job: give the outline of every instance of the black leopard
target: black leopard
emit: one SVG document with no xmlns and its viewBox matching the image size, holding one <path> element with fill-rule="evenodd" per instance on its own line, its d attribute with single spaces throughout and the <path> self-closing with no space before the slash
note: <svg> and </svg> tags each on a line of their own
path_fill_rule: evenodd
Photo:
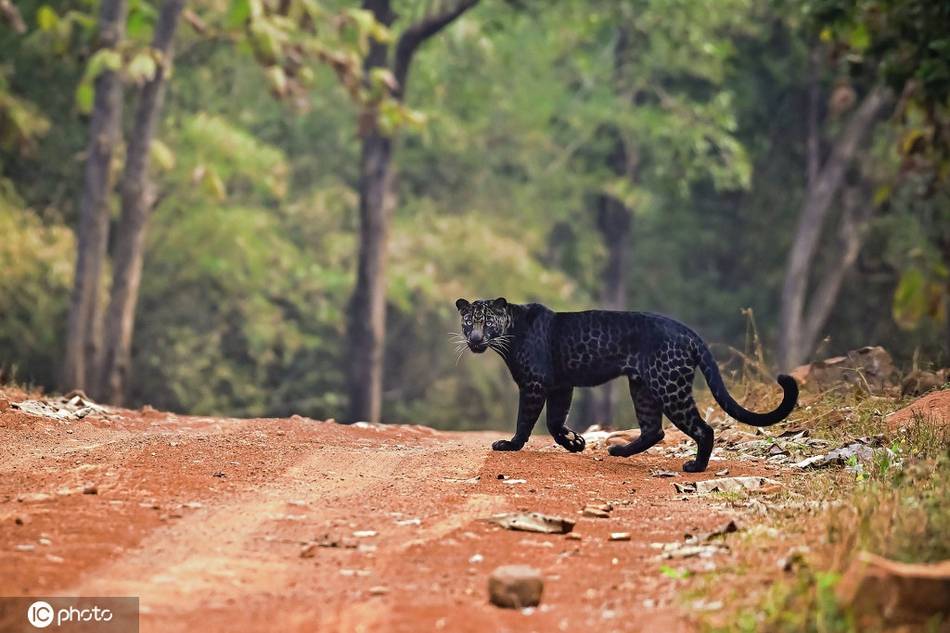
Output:
<svg viewBox="0 0 950 633">
<path fill-rule="evenodd" d="M 754 426 L 770 426 L 787 417 L 797 402 L 798 388 L 794 378 L 780 374 L 777 380 L 784 390 L 783 401 L 770 413 L 754 413 L 743 408 L 728 394 L 713 356 L 704 341 L 686 325 L 665 316 L 650 313 L 609 311 L 555 312 L 540 304 L 517 305 L 500 298 L 492 300 L 457 300 L 466 345 L 477 354 L 491 348 L 501 355 L 520 391 L 516 431 L 512 439 L 493 442 L 493 450 L 517 451 L 525 446 L 543 406 L 547 405 L 547 427 L 557 443 L 573 453 L 584 450 L 585 439 L 565 427 L 574 387 L 596 386 L 621 376 L 626 376 L 640 428 L 640 436 L 628 444 L 609 448 L 610 455 L 627 457 L 647 450 L 663 439 L 662 414 L 698 443 L 697 457 L 682 466 L 686 472 L 705 471 L 713 446 L 713 429 L 702 419 L 692 396 L 693 377 L 697 366 L 703 374 L 717 403 L 733 418 Z"/>
</svg>

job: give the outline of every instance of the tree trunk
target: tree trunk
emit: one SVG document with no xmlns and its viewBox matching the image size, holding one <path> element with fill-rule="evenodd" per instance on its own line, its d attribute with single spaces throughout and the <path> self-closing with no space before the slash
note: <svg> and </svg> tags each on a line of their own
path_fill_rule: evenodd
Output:
<svg viewBox="0 0 950 633">
<path fill-rule="evenodd" d="M 374 113 L 363 113 L 364 119 L 373 114 L 363 137 L 359 184 L 360 206 L 360 237 L 356 286 L 349 307 L 347 331 L 348 337 L 348 405 L 347 420 L 351 422 L 362 420 L 377 422 L 381 419 L 386 311 L 386 266 L 389 230 L 396 203 L 392 162 L 393 138 L 381 132 L 375 122 Z M 406 29 L 397 42 L 393 64 L 393 77 L 397 81 L 390 97 L 401 101 L 404 97 L 412 59 L 419 46 L 476 4 L 479 0 L 459 0 L 440 13 L 426 16 Z M 373 13 L 376 20 L 388 27 L 395 19 L 389 0 L 364 0 L 363 8 Z M 364 65 L 366 77 L 373 69 L 387 66 L 388 46 L 373 40 Z"/>
<path fill-rule="evenodd" d="M 111 187 L 110 169 L 114 148 L 119 139 L 122 107 L 122 91 L 120 79 L 116 72 L 106 69 L 95 79 L 95 93 L 84 177 L 83 190 L 79 206 L 76 268 L 68 320 L 65 358 L 60 386 L 63 391 L 74 389 L 86 389 L 94 380 L 100 354 L 100 333 L 98 297 L 103 266 L 106 257 L 109 217 L 108 198 Z M 124 37 L 127 7 L 125 0 L 103 0 L 100 13 L 99 42 L 101 48 L 115 48 Z"/>
<path fill-rule="evenodd" d="M 146 227 L 155 200 L 149 178 L 149 151 L 161 110 L 166 81 L 171 69 L 173 54 L 173 40 L 179 17 L 184 5 L 184 0 L 166 0 L 161 8 L 152 43 L 161 60 L 154 77 L 143 85 L 139 97 L 121 186 L 122 212 L 118 225 L 111 297 L 106 320 L 107 341 L 102 371 L 101 388 L 102 395 L 108 402 L 119 404 L 123 403 L 130 368 L 132 335 L 144 256 Z"/>
<path fill-rule="evenodd" d="M 607 195 L 598 195 L 597 200 L 597 224 L 608 253 L 603 272 L 603 285 L 601 291 L 601 307 L 610 310 L 623 310 L 626 306 L 626 283 L 629 264 L 628 258 L 631 227 L 631 215 L 629 209 L 617 199 Z M 595 391 L 592 410 L 593 421 L 600 424 L 605 428 L 613 428 L 613 382 L 608 382 Z"/>
<path fill-rule="evenodd" d="M 386 303 L 386 266 L 389 229 L 396 201 L 392 185 L 393 177 L 391 163 L 392 139 L 375 131 L 363 140 L 361 163 L 360 196 L 360 236 L 357 281 L 350 307 L 349 340 L 349 421 L 365 420 L 378 422 L 381 415 Z"/>
<path fill-rule="evenodd" d="M 846 172 L 857 151 L 873 126 L 876 118 L 888 100 L 886 91 L 879 87 L 871 90 L 853 114 L 835 142 L 830 155 L 814 176 L 812 164 L 816 157 L 809 158 L 809 182 L 793 244 L 790 252 L 781 296 L 779 346 L 778 352 L 780 369 L 787 371 L 802 363 L 813 349 L 807 338 L 805 324 L 806 298 L 813 261 L 823 233 L 823 226 L 836 196 L 843 183 Z M 810 151 L 817 151 L 817 140 L 810 138 L 808 144 Z M 809 126 L 809 136 L 817 134 L 817 126 Z M 835 292 L 831 302 L 837 297 Z"/>
</svg>

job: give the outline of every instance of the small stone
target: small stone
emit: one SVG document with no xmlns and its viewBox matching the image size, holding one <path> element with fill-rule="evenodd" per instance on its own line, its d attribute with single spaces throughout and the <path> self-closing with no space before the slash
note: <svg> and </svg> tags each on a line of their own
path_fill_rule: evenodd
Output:
<svg viewBox="0 0 950 633">
<path fill-rule="evenodd" d="M 308 542 L 302 546 L 300 553 L 300 558 L 313 558 L 316 554 L 317 550 L 320 546 L 317 542 Z"/>
<path fill-rule="evenodd" d="M 88 495 L 98 495 L 98 489 L 97 485 L 93 484 L 88 484 L 83 487 L 82 493 Z"/>
<path fill-rule="evenodd" d="M 729 470 L 730 469 L 726 468 L 715 472 L 715 476 L 720 477 L 724 477 L 728 475 L 729 474 Z"/>
<path fill-rule="evenodd" d="M 20 544 L 15 546 L 15 550 L 22 552 L 33 552 L 37 547 L 33 544 Z"/>
<path fill-rule="evenodd" d="M 377 536 L 379 532 L 372 530 L 361 530 L 353 532 L 353 538 L 369 538 Z"/>
<path fill-rule="evenodd" d="M 382 586 L 376 586 L 369 588 L 368 593 L 373 596 L 380 596 L 385 595 L 389 593 L 388 587 Z"/>
<path fill-rule="evenodd" d="M 22 503 L 38 503 L 48 501 L 54 498 L 52 495 L 45 493 L 26 493 L 18 496 L 17 500 Z"/>
<path fill-rule="evenodd" d="M 40 545 L 46 546 L 50 546 L 53 542 L 48 538 L 43 537 L 45 538 L 41 538 L 37 540 Z"/>
<path fill-rule="evenodd" d="M 468 562 L 471 564 L 476 564 L 481 563 L 484 559 L 484 558 L 481 554 L 477 553 L 475 554 L 469 558 Z"/>
<path fill-rule="evenodd" d="M 610 506 L 605 506 L 587 505 L 582 511 L 582 516 L 593 518 L 610 518 Z"/>
<path fill-rule="evenodd" d="M 46 554 L 45 558 L 50 562 L 59 564 L 64 562 L 64 558 L 61 557 L 53 554 Z"/>
<path fill-rule="evenodd" d="M 20 525 L 25 525 L 30 523 L 31 519 L 29 515 L 22 514 L 24 515 L 19 515 L 15 516 L 14 520 L 15 524 Z"/>
<path fill-rule="evenodd" d="M 571 532 L 566 535 L 566 539 L 571 540 L 579 541 L 583 539 L 581 535 L 577 533 Z"/>
<path fill-rule="evenodd" d="M 489 577 L 488 587 L 490 600 L 494 605 L 504 608 L 521 609 L 527 607 L 537 606 L 540 602 L 543 589 L 543 582 L 540 571 L 525 565 L 509 565 L 496 568 Z"/>
<path fill-rule="evenodd" d="M 631 537 L 630 533 L 626 532 L 612 532 L 609 536 L 609 541 L 630 541 Z"/>
</svg>

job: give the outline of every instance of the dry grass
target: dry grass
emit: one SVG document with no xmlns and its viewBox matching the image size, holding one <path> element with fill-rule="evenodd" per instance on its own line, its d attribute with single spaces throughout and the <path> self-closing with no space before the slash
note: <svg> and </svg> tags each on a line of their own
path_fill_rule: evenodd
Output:
<svg viewBox="0 0 950 633">
<path fill-rule="evenodd" d="M 950 432 L 945 421 L 916 416 L 906 428 L 889 434 L 883 418 L 906 403 L 896 399 L 871 396 L 855 388 L 843 389 L 808 397 L 785 426 L 792 428 L 808 428 L 811 435 L 842 444 L 856 437 L 884 436 L 885 449 L 855 472 L 840 468 L 806 472 L 786 485 L 784 492 L 765 501 L 771 512 L 759 521 L 770 530 L 748 530 L 735 565 L 697 580 L 698 595 L 722 600 L 727 606 L 723 611 L 703 617 L 701 623 L 708 631 L 789 632 L 808 631 L 818 633 L 865 631 L 836 601 L 834 590 L 841 575 L 858 551 L 865 550 L 893 559 L 914 563 L 950 559 Z M 774 562 L 792 547 L 803 545 L 810 550 L 792 572 L 781 572 Z M 769 385 L 745 385 L 736 392 L 758 393 L 772 389 Z M 941 623 L 932 622 L 919 626 L 921 631 L 937 630 Z"/>
</svg>

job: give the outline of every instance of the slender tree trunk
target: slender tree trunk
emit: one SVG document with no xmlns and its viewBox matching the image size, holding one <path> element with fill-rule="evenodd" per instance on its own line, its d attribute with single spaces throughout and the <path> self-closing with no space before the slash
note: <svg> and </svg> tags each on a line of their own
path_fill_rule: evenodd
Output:
<svg viewBox="0 0 950 633">
<path fill-rule="evenodd" d="M 393 177 L 391 163 L 392 139 L 375 131 L 363 140 L 361 163 L 360 202 L 360 240 L 357 282 L 350 308 L 349 341 L 349 420 L 379 421 L 381 414 L 382 383 L 386 305 L 386 271 L 388 236 L 393 212 L 396 202 L 392 184 Z"/>
<path fill-rule="evenodd" d="M 625 205 L 611 196 L 599 195 L 597 199 L 597 225 L 607 250 L 607 260 L 603 272 L 603 285 L 601 291 L 601 305 L 604 309 L 615 310 L 623 310 L 626 306 L 626 283 L 629 264 L 629 247 L 631 228 L 631 213 Z M 609 382 L 597 389 L 594 395 L 593 410 L 593 420 L 606 428 L 613 428 L 613 383 Z"/>
<path fill-rule="evenodd" d="M 122 212 L 118 225 L 111 297 L 106 320 L 107 339 L 102 372 L 102 395 L 111 403 L 119 404 L 123 402 L 130 368 L 132 336 L 144 257 L 146 228 L 154 201 L 153 191 L 149 178 L 149 151 L 161 110 L 166 81 L 170 71 L 173 57 L 173 41 L 184 0 L 166 0 L 160 11 L 152 45 L 160 60 L 155 76 L 144 84 L 140 92 L 126 158 L 126 164 L 121 186 Z"/>
<path fill-rule="evenodd" d="M 360 167 L 360 237 L 356 286 L 349 306 L 348 323 L 348 422 L 363 420 L 377 422 L 381 419 L 386 315 L 386 270 L 388 239 L 392 217 L 397 203 L 392 162 L 394 139 L 376 126 L 374 113 L 364 113 L 367 129 L 363 131 L 362 153 Z M 479 0 L 459 0 L 438 13 L 428 15 L 408 27 L 396 43 L 392 72 L 396 84 L 391 96 L 400 101 L 404 98 L 411 63 L 415 53 L 422 44 L 476 4 Z M 367 76 L 373 69 L 387 67 L 389 47 L 373 40 L 363 69 Z M 395 20 L 389 0 L 365 0 L 362 7 L 372 13 L 377 21 L 388 26 Z"/>
<path fill-rule="evenodd" d="M 62 390 L 85 389 L 94 381 L 100 355 L 100 333 L 98 296 L 100 289 L 102 272 L 106 256 L 109 219 L 108 197 L 111 187 L 110 169 L 114 148 L 120 137 L 122 104 L 122 91 L 120 79 L 115 71 L 105 70 L 95 79 L 95 93 L 84 177 L 83 190 L 79 206 L 79 219 L 77 235 L 77 256 L 74 283 L 68 320 L 65 358 L 60 386 Z M 124 37 L 127 7 L 125 0 L 103 0 L 100 13 L 99 42 L 101 48 L 115 48 Z"/>
<path fill-rule="evenodd" d="M 824 229 L 824 224 L 835 198 L 843 183 L 846 172 L 863 141 L 873 127 L 876 118 L 888 100 L 886 90 L 878 87 L 871 90 L 855 111 L 835 142 L 829 156 L 817 173 L 812 176 L 814 158 L 809 158 L 809 183 L 788 262 L 781 296 L 779 346 L 779 365 L 782 370 L 788 370 L 802 363 L 812 351 L 812 344 L 807 340 L 805 322 L 808 285 L 813 263 Z M 817 151 L 817 140 L 809 139 L 808 146 L 811 151 Z M 817 126 L 810 126 L 810 135 L 817 134 Z"/>
</svg>

